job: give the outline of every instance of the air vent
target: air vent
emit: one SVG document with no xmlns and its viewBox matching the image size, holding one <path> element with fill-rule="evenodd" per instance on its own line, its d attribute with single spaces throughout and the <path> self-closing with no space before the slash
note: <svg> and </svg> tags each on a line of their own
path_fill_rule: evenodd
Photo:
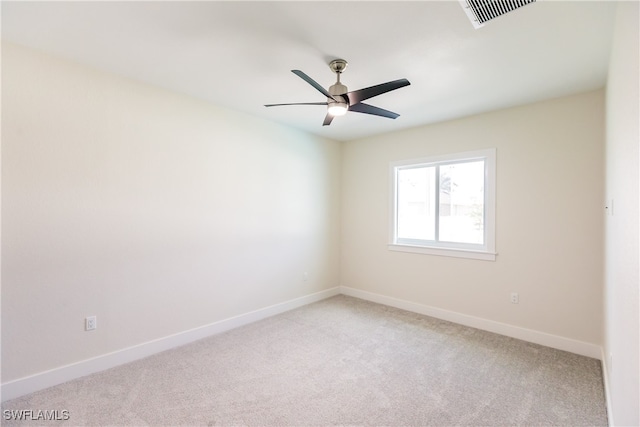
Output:
<svg viewBox="0 0 640 427">
<path fill-rule="evenodd" d="M 537 0 L 459 0 L 472 23 L 476 29 L 481 27 L 488 21 L 531 3 L 535 2 Z"/>
</svg>

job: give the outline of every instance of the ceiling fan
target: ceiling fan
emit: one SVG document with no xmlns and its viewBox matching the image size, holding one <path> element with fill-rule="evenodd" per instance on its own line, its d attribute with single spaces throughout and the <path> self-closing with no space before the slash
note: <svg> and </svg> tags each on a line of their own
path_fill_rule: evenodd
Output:
<svg viewBox="0 0 640 427">
<path fill-rule="evenodd" d="M 340 76 L 349 63 L 343 59 L 335 59 L 329 63 L 329 67 L 337 76 L 337 82 L 326 90 L 305 73 L 299 70 L 292 70 L 293 73 L 297 75 L 327 97 L 327 102 L 298 103 L 278 104 L 268 104 L 264 107 L 295 105 L 325 105 L 328 107 L 326 116 L 323 123 L 323 126 L 329 125 L 335 116 L 340 116 L 345 114 L 350 111 L 374 115 L 394 119 L 400 116 L 399 114 L 377 107 L 362 102 L 362 101 L 393 90 L 409 85 L 411 83 L 406 79 L 400 79 L 361 89 L 349 92 L 346 86 L 340 83 Z"/>
</svg>

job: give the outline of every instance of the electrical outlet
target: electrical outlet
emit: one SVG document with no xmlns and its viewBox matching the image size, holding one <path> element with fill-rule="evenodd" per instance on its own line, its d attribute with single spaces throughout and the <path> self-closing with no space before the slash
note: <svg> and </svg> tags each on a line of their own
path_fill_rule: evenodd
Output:
<svg viewBox="0 0 640 427">
<path fill-rule="evenodd" d="M 89 331 L 94 330 L 97 328 L 97 316 L 90 316 L 85 318 L 85 331 Z"/>
<path fill-rule="evenodd" d="M 514 292 L 512 292 L 510 298 L 510 302 L 513 304 L 518 304 L 519 302 L 519 297 L 518 293 Z"/>
<path fill-rule="evenodd" d="M 303 281 L 306 282 L 308 281 L 308 274 L 309 273 L 305 272 L 303 274 Z"/>
</svg>

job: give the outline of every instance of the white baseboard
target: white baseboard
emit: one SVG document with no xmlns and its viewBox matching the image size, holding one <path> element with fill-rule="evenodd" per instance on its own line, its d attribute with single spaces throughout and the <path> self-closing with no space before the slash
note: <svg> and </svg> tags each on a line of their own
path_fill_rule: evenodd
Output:
<svg viewBox="0 0 640 427">
<path fill-rule="evenodd" d="M 597 345 L 559 336 L 472 316 L 412 302 L 344 286 L 339 288 L 342 294 L 386 305 L 456 323 L 526 341 L 601 360 L 602 354 L 601 347 Z"/>
<path fill-rule="evenodd" d="M 608 387 L 608 368 L 603 350 L 600 346 L 571 339 L 476 317 L 352 288 L 343 286 L 332 288 L 260 309 L 210 324 L 120 350 L 1 384 L 2 401 L 9 400 L 75 379 L 127 363 L 173 348 L 183 345 L 294 309 L 315 302 L 340 294 L 346 295 L 418 313 L 546 346 L 602 360 L 606 399 L 610 409 L 610 397 Z M 609 425 L 613 425 L 610 410 L 609 412 Z"/>
<path fill-rule="evenodd" d="M 106 354 L 1 384 L 1 391 L 2 401 L 9 400 L 91 374 L 140 359 L 173 348 L 183 345 L 263 319 L 315 302 L 340 294 L 339 286 L 270 306 L 210 324 Z"/>
<path fill-rule="evenodd" d="M 608 425 L 610 427 L 614 427 L 615 425 L 613 418 L 612 404 L 611 397 L 611 392 L 609 386 L 609 375 L 611 367 L 609 364 L 609 360 L 606 356 L 606 353 L 604 347 L 601 350 L 601 357 L 600 359 L 602 363 L 603 379 L 604 388 L 606 404 L 607 411 Z"/>
</svg>

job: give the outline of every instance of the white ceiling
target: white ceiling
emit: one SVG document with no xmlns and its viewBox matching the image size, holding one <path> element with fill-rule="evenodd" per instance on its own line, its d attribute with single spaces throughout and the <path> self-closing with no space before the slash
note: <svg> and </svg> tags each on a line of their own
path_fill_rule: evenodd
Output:
<svg viewBox="0 0 640 427">
<path fill-rule="evenodd" d="M 429 1 L 209 2 L 12 2 L 2 1 L 2 39 L 40 49 L 72 60 L 206 100 L 214 104 L 258 116 L 336 140 L 348 140 L 600 88 L 605 84 L 616 2 L 541 0 L 491 21 L 478 30 L 474 29 L 458 1 Z M 326 106 L 263 107 L 265 103 L 322 102 L 326 98 L 289 70 L 300 69 L 327 88 L 336 78 L 326 64 L 334 58 L 344 58 L 350 63 L 341 80 L 352 90 L 406 77 L 412 85 L 371 99 L 366 102 L 401 114 L 396 120 L 351 112 L 334 120 L 331 126 L 322 127 Z"/>
</svg>

